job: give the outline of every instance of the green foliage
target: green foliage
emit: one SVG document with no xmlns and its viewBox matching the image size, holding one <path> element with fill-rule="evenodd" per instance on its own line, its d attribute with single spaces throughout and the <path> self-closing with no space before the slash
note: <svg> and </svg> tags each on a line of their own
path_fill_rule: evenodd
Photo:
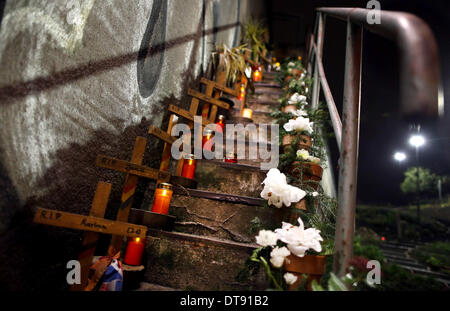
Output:
<svg viewBox="0 0 450 311">
<path fill-rule="evenodd" d="M 353 247 L 354 256 L 359 256 L 367 258 L 370 260 L 376 260 L 380 262 L 384 262 L 384 257 L 380 249 L 377 245 L 370 245 L 363 243 L 361 237 L 357 235 L 354 238 L 354 249 Z"/>
<path fill-rule="evenodd" d="M 450 239 L 450 230 L 448 230 L 450 222 L 440 219 L 432 217 L 428 217 L 424 214 L 420 223 L 417 220 L 415 213 L 407 211 L 400 211 L 393 208 L 387 208 L 375 206 L 358 206 L 356 213 L 356 223 L 357 227 L 366 227 L 371 229 L 381 236 L 383 236 L 390 240 L 397 238 L 397 213 L 400 213 L 400 216 L 402 225 L 402 237 L 406 240 L 414 240 L 429 241 L 446 239 Z"/>
<path fill-rule="evenodd" d="M 330 273 L 330 276 L 328 282 L 328 288 L 326 289 L 322 286 L 317 283 L 316 280 L 313 280 L 312 285 L 312 290 L 315 291 L 326 291 L 324 290 L 331 291 L 348 291 L 348 289 L 344 282 L 337 277 L 334 273 Z"/>
<path fill-rule="evenodd" d="M 435 242 L 433 243 L 418 247 L 411 252 L 411 255 L 415 258 L 420 262 L 431 267 L 432 269 L 443 273 L 450 274 L 450 242 Z"/>
<path fill-rule="evenodd" d="M 268 31 L 266 27 L 259 21 L 251 19 L 244 26 L 244 42 L 248 44 L 252 51 L 252 60 L 258 63 L 260 62 L 260 54 L 264 52 L 267 48 L 266 47 L 264 35 Z"/>
<path fill-rule="evenodd" d="M 219 64 L 219 55 L 223 53 L 224 59 L 224 63 L 227 80 L 227 84 L 230 85 L 234 84 L 241 76 L 245 75 L 246 61 L 245 63 L 244 52 L 250 49 L 245 48 L 246 44 L 237 47 L 229 48 L 224 44 L 216 45 L 216 51 L 212 53 L 213 66 L 217 68 Z"/>
<path fill-rule="evenodd" d="M 436 193 L 438 176 L 427 169 L 420 167 L 411 167 L 404 173 L 405 177 L 404 181 L 400 184 L 401 191 L 406 194 L 431 195 L 432 193 Z"/>
</svg>

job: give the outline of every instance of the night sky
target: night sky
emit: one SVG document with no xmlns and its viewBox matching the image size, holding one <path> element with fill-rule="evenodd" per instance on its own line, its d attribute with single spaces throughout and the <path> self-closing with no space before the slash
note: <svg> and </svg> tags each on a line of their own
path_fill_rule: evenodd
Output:
<svg viewBox="0 0 450 311">
<path fill-rule="evenodd" d="M 365 31 L 364 35 L 362 81 L 360 146 L 358 178 L 358 201 L 362 203 L 384 203 L 399 204 L 406 198 L 401 194 L 399 185 L 403 178 L 403 172 L 411 165 L 415 165 L 415 149 L 408 144 L 409 136 L 415 132 L 414 125 L 404 120 L 400 114 L 398 62 L 397 49 L 393 42 Z M 443 81 L 445 99 L 450 98 L 450 48 L 449 44 L 450 16 L 450 2 L 445 0 L 439 1 L 430 1 L 411 0 L 407 1 L 381 1 L 381 9 L 410 12 L 420 17 L 428 23 L 434 33 L 437 40 L 440 56 L 441 74 Z M 427 144 L 420 149 L 420 164 L 438 174 L 450 175 L 450 105 L 448 100 L 445 100 L 445 109 L 448 113 L 440 120 L 421 123 L 421 134 L 427 138 Z M 338 109 L 341 109 L 343 94 L 343 84 L 345 60 L 345 39 L 346 23 L 332 18 L 327 18 L 323 58 L 326 75 Z M 272 10 L 268 13 L 277 16 L 287 14 L 297 17 L 296 24 L 305 23 L 300 28 L 306 32 L 313 24 L 311 19 L 313 7 L 325 6 L 358 7 L 365 7 L 367 1 L 285 1 L 272 1 Z M 404 151 L 408 157 L 401 168 L 393 158 L 395 151 Z M 305 45 L 303 38 L 299 38 L 293 47 Z M 334 159 L 338 157 L 335 144 L 331 146 Z M 277 45 L 277 33 L 272 33 L 274 44 Z M 305 36 L 300 31 L 299 36 Z"/>
</svg>

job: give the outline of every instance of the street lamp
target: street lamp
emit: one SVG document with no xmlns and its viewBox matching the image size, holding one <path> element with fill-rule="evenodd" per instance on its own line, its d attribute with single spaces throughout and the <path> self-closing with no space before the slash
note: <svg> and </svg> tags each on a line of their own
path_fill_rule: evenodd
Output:
<svg viewBox="0 0 450 311">
<path fill-rule="evenodd" d="M 417 148 L 418 148 L 424 145 L 425 143 L 425 138 L 423 136 L 419 135 L 414 135 L 410 137 L 409 142 L 411 145 Z"/>
<path fill-rule="evenodd" d="M 412 135 L 409 140 L 410 144 L 415 147 L 416 151 L 416 180 L 417 200 L 417 215 L 418 221 L 420 224 L 420 197 L 419 199 L 420 192 L 419 171 L 419 147 L 423 146 L 425 143 L 425 138 L 422 136 L 418 134 L 414 135 Z"/>
<path fill-rule="evenodd" d="M 406 158 L 406 157 L 405 153 L 401 152 L 396 152 L 394 155 L 394 159 L 400 163 L 404 161 Z"/>
</svg>

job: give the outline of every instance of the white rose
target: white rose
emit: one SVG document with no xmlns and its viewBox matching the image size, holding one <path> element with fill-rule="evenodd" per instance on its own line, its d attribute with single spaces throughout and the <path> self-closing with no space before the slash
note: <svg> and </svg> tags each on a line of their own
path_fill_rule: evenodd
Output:
<svg viewBox="0 0 450 311">
<path fill-rule="evenodd" d="M 282 267 L 286 257 L 290 255 L 290 251 L 285 247 L 280 247 L 282 248 L 276 247 L 272 250 L 271 254 L 271 258 L 270 261 L 274 267 L 278 268 Z"/>
<path fill-rule="evenodd" d="M 278 239 L 277 234 L 276 235 L 273 231 L 267 230 L 260 230 L 258 236 L 256 236 L 256 243 L 261 246 L 265 247 L 269 246 L 273 246 L 276 245 Z"/>
<path fill-rule="evenodd" d="M 268 200 L 268 204 L 276 206 L 277 208 L 281 208 L 283 204 L 289 207 L 291 203 L 300 201 L 306 194 L 306 192 L 296 187 L 287 184 L 286 176 L 277 169 L 272 167 L 267 174 L 265 179 L 262 183 L 264 184 L 264 188 L 260 195 L 264 199 Z"/>
<path fill-rule="evenodd" d="M 288 223 L 283 222 L 282 228 L 274 230 L 280 240 L 287 244 L 287 248 L 289 249 L 291 253 L 299 257 L 303 257 L 308 249 L 312 249 L 318 252 L 322 250 L 321 246 L 320 241 L 324 241 L 320 235 L 320 231 L 314 228 L 309 228 L 305 230 L 303 222 L 299 216 L 298 221 L 300 225 L 298 226 L 294 226 Z"/>
<path fill-rule="evenodd" d="M 287 124 L 286 122 L 283 126 L 284 129 L 288 132 L 294 131 L 300 132 L 305 131 L 311 134 L 313 131 L 313 122 L 309 122 L 309 118 L 300 117 L 298 117 L 294 119 L 290 119 Z"/>
<path fill-rule="evenodd" d="M 296 154 L 298 159 L 299 158 L 300 158 L 304 160 L 307 160 L 309 156 L 309 152 L 307 150 L 303 149 L 299 150 L 298 149 Z"/>
<path fill-rule="evenodd" d="M 286 273 L 285 273 L 283 277 L 284 277 L 285 282 L 289 285 L 290 285 L 294 284 L 297 280 L 297 276 L 296 276 L 293 274 L 288 272 Z"/>
<path fill-rule="evenodd" d="M 308 156 L 306 160 L 307 160 L 315 164 L 318 164 L 320 162 L 320 158 L 312 156 Z"/>
</svg>

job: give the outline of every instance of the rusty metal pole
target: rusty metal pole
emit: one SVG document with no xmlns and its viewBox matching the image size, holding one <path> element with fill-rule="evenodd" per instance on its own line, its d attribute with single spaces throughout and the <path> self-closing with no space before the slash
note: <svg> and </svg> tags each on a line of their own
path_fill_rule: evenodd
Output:
<svg viewBox="0 0 450 311">
<path fill-rule="evenodd" d="M 351 21 L 347 21 L 346 57 L 345 62 L 345 79 L 343 105 L 343 129 L 340 157 L 339 179 L 338 192 L 338 207 L 336 225 L 334 259 L 334 273 L 338 276 L 343 276 L 347 273 L 347 269 L 353 254 L 353 242 L 355 226 L 355 217 L 357 186 L 357 172 L 358 156 L 359 134 L 359 126 L 361 82 L 362 42 L 362 27 L 351 23 Z"/>
<path fill-rule="evenodd" d="M 319 100 L 320 92 L 319 70 L 318 69 L 318 61 L 322 59 L 323 42 L 324 34 L 324 15 L 319 12 L 318 15 L 317 41 L 314 52 L 316 56 L 315 59 L 314 76 L 314 80 L 312 98 L 312 108 L 317 110 Z"/>
</svg>

